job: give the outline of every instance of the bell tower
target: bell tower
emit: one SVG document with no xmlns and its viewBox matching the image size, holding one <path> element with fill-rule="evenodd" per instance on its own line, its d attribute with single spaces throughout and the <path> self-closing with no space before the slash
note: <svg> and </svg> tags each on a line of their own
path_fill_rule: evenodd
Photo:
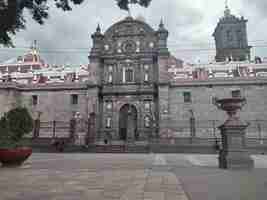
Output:
<svg viewBox="0 0 267 200">
<path fill-rule="evenodd" d="M 217 62 L 230 61 L 239 61 L 250 60 L 250 52 L 251 46 L 248 46 L 247 31 L 247 24 L 248 20 L 244 19 L 244 17 L 239 18 L 231 14 L 231 10 L 228 6 L 227 0 L 226 2 L 224 15 L 219 21 L 212 36 L 215 38 L 216 50 L 216 55 L 215 59 Z"/>
</svg>

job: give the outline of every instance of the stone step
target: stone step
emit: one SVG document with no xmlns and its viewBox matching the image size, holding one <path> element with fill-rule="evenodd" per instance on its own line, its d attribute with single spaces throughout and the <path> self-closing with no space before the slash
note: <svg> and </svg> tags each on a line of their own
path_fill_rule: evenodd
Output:
<svg viewBox="0 0 267 200">
<path fill-rule="evenodd" d="M 123 145 L 97 145 L 96 148 L 96 152 L 99 153 L 124 153 L 125 151 L 125 146 Z"/>
<path fill-rule="evenodd" d="M 145 153 L 149 152 L 149 146 L 147 145 L 127 145 L 126 148 L 126 152 L 129 153 Z"/>
</svg>

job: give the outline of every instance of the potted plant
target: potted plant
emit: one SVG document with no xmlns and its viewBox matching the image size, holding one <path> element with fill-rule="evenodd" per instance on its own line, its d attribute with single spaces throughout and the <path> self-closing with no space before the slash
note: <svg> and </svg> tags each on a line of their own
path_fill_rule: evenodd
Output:
<svg viewBox="0 0 267 200">
<path fill-rule="evenodd" d="M 31 132 L 33 128 L 33 120 L 30 114 L 26 108 L 18 107 L 12 109 L 5 114 L 0 120 L 0 161 L 3 166 L 20 166 L 32 153 L 32 149 L 28 147 L 25 147 L 24 139 L 23 141 L 25 135 Z"/>
</svg>

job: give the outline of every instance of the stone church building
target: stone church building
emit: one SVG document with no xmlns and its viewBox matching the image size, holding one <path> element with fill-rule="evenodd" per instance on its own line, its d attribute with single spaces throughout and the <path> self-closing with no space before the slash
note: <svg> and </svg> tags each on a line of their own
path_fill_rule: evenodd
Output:
<svg viewBox="0 0 267 200">
<path fill-rule="evenodd" d="M 104 32 L 98 27 L 92 35 L 93 45 L 88 57 L 90 62 L 81 79 L 73 81 L 59 81 L 38 83 L 31 81 L 20 83 L 17 78 L 12 81 L 1 81 L 0 86 L 0 113 L 2 114 L 17 104 L 26 106 L 35 118 L 39 117 L 43 124 L 53 121 L 64 122 L 74 119 L 86 122 L 75 132 L 84 140 L 88 135 L 91 143 L 102 144 L 109 142 L 114 144 L 127 142 L 132 143 L 149 141 L 153 138 L 198 137 L 208 138 L 213 136 L 210 131 L 211 123 L 216 121 L 216 126 L 225 120 L 225 114 L 213 105 L 213 97 L 245 96 L 248 103 L 241 112 L 242 119 L 249 121 L 257 120 L 262 121 L 267 120 L 267 64 L 260 59 L 251 62 L 250 48 L 248 44 L 246 26 L 247 21 L 243 17 L 239 18 L 231 14 L 227 7 L 224 16 L 220 19 L 213 35 L 216 43 L 216 62 L 204 65 L 188 65 L 171 55 L 167 44 L 169 33 L 162 20 L 156 30 L 143 21 L 128 17 L 114 24 Z M 189 126 L 190 119 L 194 119 L 197 127 L 198 123 L 205 122 L 207 126 L 192 132 Z M 38 137 L 52 137 L 51 131 L 46 130 L 41 126 Z M 6 66 L 0 65 L 0 77 L 4 77 L 8 70 Z M 70 133 L 66 131 L 56 133 L 58 137 L 68 137 Z M 262 127 L 262 134 L 267 136 Z M 92 125 L 88 130 L 88 123 Z M 254 135 L 253 131 L 248 134 Z"/>
</svg>

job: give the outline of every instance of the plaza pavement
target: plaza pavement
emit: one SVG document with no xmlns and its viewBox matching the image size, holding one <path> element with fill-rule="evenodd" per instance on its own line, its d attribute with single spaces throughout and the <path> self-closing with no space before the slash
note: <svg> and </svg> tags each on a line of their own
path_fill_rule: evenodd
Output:
<svg viewBox="0 0 267 200">
<path fill-rule="evenodd" d="M 217 155 L 183 154 L 35 154 L 21 167 L 17 168 L 0 168 L 0 200 L 74 200 L 78 199 L 107 200 L 219 200 L 246 200 L 248 199 L 267 200 L 267 156 L 263 155 L 259 155 L 253 156 L 256 168 L 251 171 L 236 171 L 222 170 L 217 168 Z"/>
</svg>

